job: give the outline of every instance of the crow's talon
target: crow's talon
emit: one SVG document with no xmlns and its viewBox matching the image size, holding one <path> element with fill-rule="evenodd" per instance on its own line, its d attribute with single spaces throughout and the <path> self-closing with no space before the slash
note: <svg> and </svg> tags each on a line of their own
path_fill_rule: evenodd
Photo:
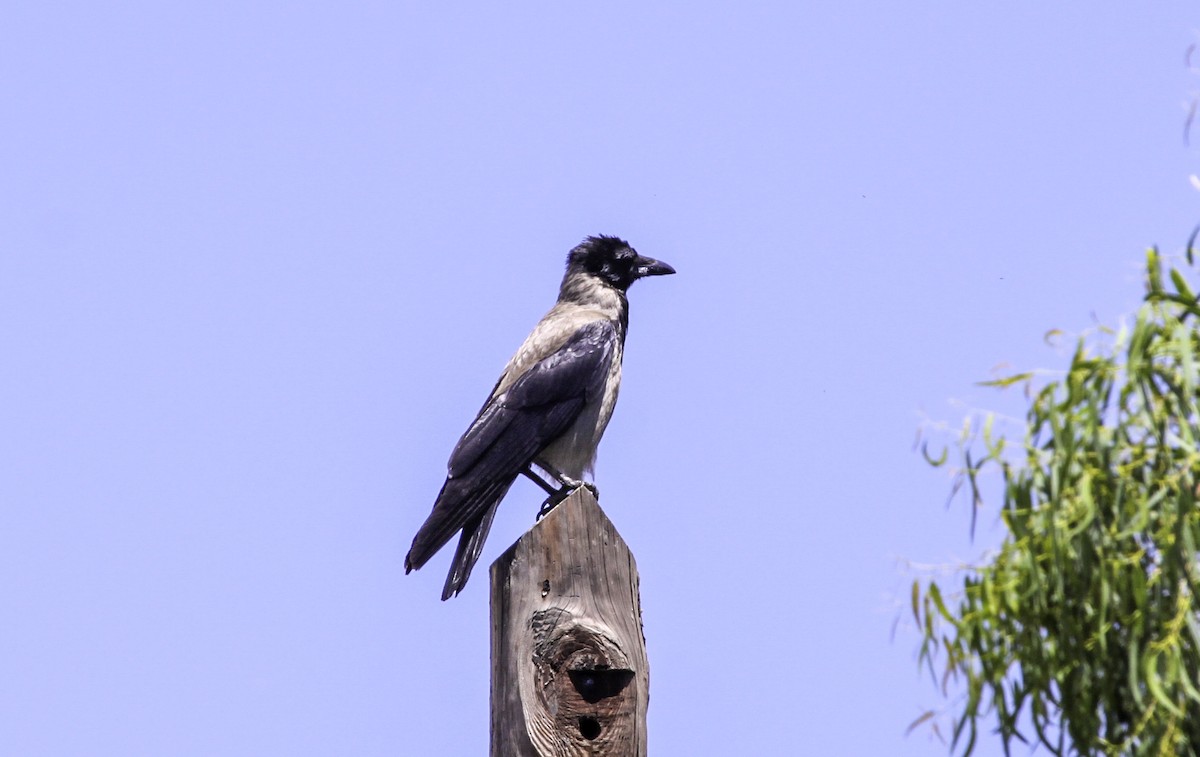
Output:
<svg viewBox="0 0 1200 757">
<path fill-rule="evenodd" d="M 544 501 L 536 517 L 538 521 L 580 488 L 586 488 L 598 502 L 599 496 L 598 488 L 592 483 L 568 478 L 563 487 L 551 493 L 549 497 Z"/>
<path fill-rule="evenodd" d="M 572 490 L 568 487 L 563 487 L 550 495 L 543 503 L 536 518 L 539 520 L 546 515 L 565 500 L 571 494 Z"/>
<path fill-rule="evenodd" d="M 563 486 L 563 491 L 572 492 L 580 488 L 585 488 L 589 491 L 598 502 L 599 497 L 599 493 L 598 489 L 594 483 L 578 479 L 576 479 L 560 474 L 559 477 Z"/>
<path fill-rule="evenodd" d="M 540 521 L 540 519 L 548 514 L 558 505 L 568 497 L 572 491 L 565 487 L 553 493 L 543 502 L 535 520 Z"/>
</svg>

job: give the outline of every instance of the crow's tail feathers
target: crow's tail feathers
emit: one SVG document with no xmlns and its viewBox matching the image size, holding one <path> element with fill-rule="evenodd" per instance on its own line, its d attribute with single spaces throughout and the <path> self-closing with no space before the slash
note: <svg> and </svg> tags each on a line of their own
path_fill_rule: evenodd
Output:
<svg viewBox="0 0 1200 757">
<path fill-rule="evenodd" d="M 463 527 L 458 545 L 440 598 L 444 601 L 460 593 L 465 586 L 473 568 L 479 558 L 503 493 L 484 513 L 470 521 Z"/>
<path fill-rule="evenodd" d="M 478 560 L 498 506 L 516 478 L 515 474 L 497 481 L 489 482 L 477 488 L 464 491 L 464 480 L 448 479 L 440 492 L 432 512 L 418 532 L 405 559 L 406 573 L 419 569 L 461 529 L 462 533 L 442 595 L 443 601 L 458 594 L 464 587 L 475 564 Z"/>
</svg>

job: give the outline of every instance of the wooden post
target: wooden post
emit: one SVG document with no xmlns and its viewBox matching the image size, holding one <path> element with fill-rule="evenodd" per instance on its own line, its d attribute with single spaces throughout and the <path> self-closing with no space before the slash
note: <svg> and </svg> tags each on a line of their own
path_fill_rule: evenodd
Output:
<svg viewBox="0 0 1200 757">
<path fill-rule="evenodd" d="M 604 755 L 614 757 L 645 757 L 647 750 L 648 665 L 642 628 L 638 576 L 633 555 L 588 490 L 581 487 L 554 509 L 491 565 L 491 757 L 573 757 L 577 755 Z"/>
</svg>

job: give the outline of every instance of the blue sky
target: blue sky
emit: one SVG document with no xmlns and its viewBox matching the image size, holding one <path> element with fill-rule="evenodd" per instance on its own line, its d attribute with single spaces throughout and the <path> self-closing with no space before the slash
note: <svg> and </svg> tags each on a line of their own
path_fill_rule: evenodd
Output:
<svg viewBox="0 0 1200 757">
<path fill-rule="evenodd" d="M 940 565 L 972 558 L 999 536 L 989 510 L 972 545 L 963 503 L 945 507 L 950 477 L 923 464 L 912 443 L 925 419 L 955 424 L 971 406 L 1020 414 L 1020 398 L 975 387 L 997 367 L 1056 367 L 1066 359 L 1041 341 L 1050 327 L 1075 332 L 1135 308 L 1144 247 L 1177 251 L 1200 216 L 1196 151 L 1182 141 L 1187 104 L 1200 85 L 1183 60 L 1197 38 L 1194 8 L 1182 2 L 432 4 L 428 3 L 10 3 L 0 24 L 0 387 L 0 740 L 16 755 L 473 755 L 487 751 L 488 669 L 486 566 L 531 525 L 541 494 L 519 481 L 501 509 L 477 574 L 459 599 L 439 602 L 448 554 L 406 578 L 401 560 L 443 479 L 447 455 L 518 343 L 553 301 L 566 251 L 588 233 L 616 233 L 680 273 L 634 286 L 622 397 L 596 469 L 606 511 L 638 558 L 651 672 L 650 747 L 656 755 L 944 755 L 944 747 L 907 723 L 944 700 L 915 666 L 917 638 L 903 611 L 914 562 Z"/>
</svg>

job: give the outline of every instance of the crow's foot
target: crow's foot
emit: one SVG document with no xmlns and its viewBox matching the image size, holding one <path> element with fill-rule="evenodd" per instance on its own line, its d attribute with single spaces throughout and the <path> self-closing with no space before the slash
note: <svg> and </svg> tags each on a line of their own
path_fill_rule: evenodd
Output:
<svg viewBox="0 0 1200 757">
<path fill-rule="evenodd" d="M 567 479 L 563 487 L 551 493 L 549 497 L 544 501 L 535 519 L 539 520 L 581 487 L 586 488 L 598 502 L 599 496 L 598 489 L 593 483 L 563 478 Z"/>
<path fill-rule="evenodd" d="M 557 506 L 567 498 L 574 490 L 568 487 L 564 487 L 552 493 L 544 502 L 536 516 L 537 521 L 548 514 Z"/>
</svg>

